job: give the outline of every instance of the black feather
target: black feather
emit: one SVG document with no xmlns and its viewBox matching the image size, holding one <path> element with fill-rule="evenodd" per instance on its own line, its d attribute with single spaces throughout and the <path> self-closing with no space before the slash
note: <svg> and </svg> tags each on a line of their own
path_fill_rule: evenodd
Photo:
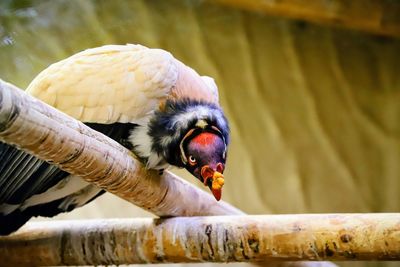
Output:
<svg viewBox="0 0 400 267">
<path fill-rule="evenodd" d="M 220 107 L 212 103 L 185 98 L 186 99 L 174 100 L 169 100 L 167 101 L 164 109 L 156 112 L 149 124 L 149 135 L 152 139 L 152 151 L 164 156 L 167 162 L 172 165 L 180 167 L 184 167 L 180 157 L 179 148 L 180 142 L 184 136 L 190 129 L 194 128 L 198 120 L 194 118 L 187 122 L 185 127 L 177 130 L 175 117 L 186 113 L 195 107 L 202 107 L 209 110 L 209 115 L 205 118 L 203 118 L 209 125 L 216 126 L 221 132 L 227 145 L 229 142 L 229 128 L 228 123 Z M 173 136 L 177 136 L 166 147 L 162 140 L 164 136 Z M 176 134 L 178 130 L 180 133 Z"/>
<path fill-rule="evenodd" d="M 6 215 L 2 211 L 2 205 L 19 205 L 34 195 L 42 193 L 46 191 L 68 176 L 69 173 L 62 171 L 57 167 L 35 157 L 10 145 L 0 142 L 0 235 L 6 235 L 18 229 L 33 216 L 44 216 L 51 217 L 60 213 L 72 210 L 76 206 L 70 205 L 64 210 L 60 209 L 59 206 L 65 198 L 55 200 L 51 202 L 29 207 L 21 211 L 17 209 Z M 107 135 L 129 149 L 133 146 L 128 140 L 130 132 L 136 125 L 128 123 L 126 124 L 121 123 L 107 124 L 88 123 L 87 125 L 92 128 Z M 105 192 L 101 191 L 94 197 L 85 203 L 87 203 Z"/>
<path fill-rule="evenodd" d="M 117 123 L 119 122 L 111 124 L 89 123 L 85 123 L 86 125 L 95 130 L 102 133 L 111 138 L 119 143 L 123 146 L 130 150 L 133 150 L 133 146 L 131 142 L 129 141 L 129 137 L 132 130 L 137 127 L 137 124 L 129 123 Z"/>
</svg>

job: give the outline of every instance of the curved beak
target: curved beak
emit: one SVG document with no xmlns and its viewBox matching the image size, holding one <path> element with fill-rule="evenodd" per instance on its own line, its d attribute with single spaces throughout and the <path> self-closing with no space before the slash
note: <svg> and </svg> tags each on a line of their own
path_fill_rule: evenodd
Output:
<svg viewBox="0 0 400 267">
<path fill-rule="evenodd" d="M 218 171 L 213 170 L 212 168 L 207 165 L 202 167 L 201 171 L 201 175 L 203 179 L 204 185 L 208 186 L 210 189 L 216 200 L 219 201 L 221 198 L 222 192 L 222 188 L 224 184 L 224 177 L 222 173 Z M 222 168 L 218 168 L 216 169 L 220 169 Z"/>
</svg>

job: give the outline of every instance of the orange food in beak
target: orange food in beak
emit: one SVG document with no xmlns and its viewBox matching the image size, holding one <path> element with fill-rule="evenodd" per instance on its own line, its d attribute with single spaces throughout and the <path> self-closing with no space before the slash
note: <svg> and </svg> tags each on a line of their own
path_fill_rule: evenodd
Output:
<svg viewBox="0 0 400 267">
<path fill-rule="evenodd" d="M 211 190 L 213 194 L 217 201 L 219 201 L 221 198 L 222 192 L 222 188 L 224 184 L 224 178 L 222 174 L 221 173 L 216 171 L 217 172 L 214 172 L 212 179 L 213 179 L 212 183 L 212 187 Z"/>
<path fill-rule="evenodd" d="M 224 184 L 224 177 L 222 173 L 218 171 L 214 171 L 213 169 L 208 166 L 204 166 L 201 171 L 201 174 L 203 178 L 204 184 L 204 185 L 209 186 L 213 194 L 218 202 L 221 198 L 222 192 L 222 188 Z M 211 183 L 208 181 L 211 180 Z"/>
</svg>

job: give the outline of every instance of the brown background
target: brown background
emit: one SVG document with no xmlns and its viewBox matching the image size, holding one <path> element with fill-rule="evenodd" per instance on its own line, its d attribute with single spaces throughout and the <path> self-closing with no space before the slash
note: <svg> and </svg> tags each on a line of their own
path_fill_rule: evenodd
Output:
<svg viewBox="0 0 400 267">
<path fill-rule="evenodd" d="M 19 4 L 4 2 L 0 6 L 0 77 L 24 88 L 37 73 L 48 65 L 83 49 L 108 44 L 140 43 L 147 46 L 166 49 L 176 57 L 202 74 L 214 77 L 219 86 L 222 105 L 230 121 L 232 133 L 223 199 L 251 214 L 291 213 L 382 212 L 398 212 L 400 208 L 400 166 L 400 39 L 378 36 L 353 30 L 323 26 L 300 21 L 281 18 L 200 1 L 27 1 Z M 151 216 L 143 211 L 109 194 L 82 209 L 56 217 L 62 219 Z M 341 266 L 384 266 L 377 263 L 340 263 Z M 190 181 L 199 184 L 183 171 L 177 171 Z M 398 266 L 394 263 L 385 266 Z"/>
</svg>

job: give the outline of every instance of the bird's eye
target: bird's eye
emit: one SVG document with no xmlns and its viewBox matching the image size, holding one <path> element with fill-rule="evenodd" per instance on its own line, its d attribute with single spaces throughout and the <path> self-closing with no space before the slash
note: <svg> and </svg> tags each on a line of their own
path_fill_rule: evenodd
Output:
<svg viewBox="0 0 400 267">
<path fill-rule="evenodd" d="M 193 166 L 194 165 L 198 162 L 197 161 L 191 154 L 189 157 L 189 164 Z"/>
</svg>

